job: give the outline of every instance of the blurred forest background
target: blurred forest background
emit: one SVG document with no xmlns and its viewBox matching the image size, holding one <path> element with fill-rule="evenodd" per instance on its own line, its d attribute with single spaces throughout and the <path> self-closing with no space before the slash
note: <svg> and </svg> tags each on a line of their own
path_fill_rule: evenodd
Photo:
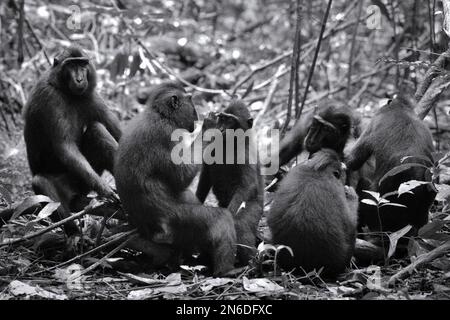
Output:
<svg viewBox="0 0 450 320">
<path fill-rule="evenodd" d="M 167 79 L 178 79 L 195 91 L 195 104 L 202 113 L 217 109 L 234 94 L 244 97 L 256 119 L 257 130 L 268 128 L 282 128 L 290 118 L 292 124 L 303 105 L 305 111 L 326 97 L 344 101 L 364 119 L 369 119 L 375 111 L 398 91 L 414 93 L 434 61 L 448 49 L 448 37 L 444 30 L 444 7 L 440 0 L 374 0 L 334 1 L 327 17 L 327 1 L 300 1 L 300 17 L 297 16 L 297 2 L 281 0 L 160 0 L 100 0 L 94 1 L 4 0 L 0 5 L 0 207 L 19 203 L 32 194 L 30 186 L 31 176 L 26 159 L 21 112 L 32 87 L 43 72 L 48 69 L 56 52 L 72 43 L 77 43 L 91 56 L 97 68 L 98 90 L 124 123 L 144 108 L 138 102 L 149 87 Z M 424 118 L 433 133 L 438 151 L 444 155 L 450 148 L 449 126 L 450 98 L 447 88 L 449 81 L 439 83 L 439 93 L 432 96 L 434 109 Z M 413 281 L 409 295 L 425 299 L 431 291 L 440 297 L 449 297 L 450 264 L 447 260 L 435 260 L 433 268 L 425 270 Z M 433 237 L 416 247 L 421 253 L 430 251 L 449 240 L 436 237 L 436 233 L 448 235 L 446 201 L 434 214 Z M 33 266 L 31 257 L 19 259 L 10 255 L 8 263 L 0 261 L 0 276 L 11 273 L 3 270 L 12 268 L 23 275 Z M 293 47 L 297 37 L 299 46 L 297 87 L 291 85 L 291 70 Z M 324 298 L 346 296 L 350 288 L 328 290 Z M 366 282 L 363 289 L 353 286 L 350 296 L 362 297 L 367 294 Z M 377 297 L 397 294 L 372 287 Z M 296 97 L 290 105 L 288 89 L 292 88 Z M 291 292 L 308 294 L 297 286 L 291 286 Z M 430 275 L 432 280 L 426 283 L 419 280 Z M 3 232 L 0 239 L 6 239 L 11 234 Z M 24 220 L 21 226 L 33 227 Z M 272 291 L 260 283 L 271 296 Z"/>
</svg>

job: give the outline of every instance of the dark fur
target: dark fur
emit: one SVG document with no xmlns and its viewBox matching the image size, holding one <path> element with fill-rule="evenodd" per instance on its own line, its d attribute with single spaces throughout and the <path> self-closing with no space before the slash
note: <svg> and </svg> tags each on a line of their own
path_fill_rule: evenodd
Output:
<svg viewBox="0 0 450 320">
<path fill-rule="evenodd" d="M 196 195 L 201 202 L 204 202 L 211 188 L 219 203 L 220 207 L 228 208 L 234 217 L 235 223 L 238 248 L 237 246 L 238 261 L 242 264 L 247 264 L 253 252 L 247 247 L 254 247 L 257 243 L 257 229 L 263 210 L 263 182 L 260 173 L 260 168 L 259 163 L 255 164 L 251 164 L 247 160 L 245 164 L 225 164 L 226 155 L 224 151 L 224 164 L 204 164 L 202 170 Z M 222 119 L 220 116 L 216 127 L 224 129 L 242 129 L 245 131 L 252 127 L 252 119 L 246 106 L 242 101 L 238 100 L 231 103 L 224 111 L 224 113 L 234 115 L 238 118 Z M 245 153 L 249 155 L 249 144 L 246 144 Z M 237 156 L 237 149 L 235 143 L 235 159 Z M 244 202 L 245 206 L 238 210 Z M 239 246 L 240 243 L 245 246 Z"/>
<path fill-rule="evenodd" d="M 323 276 L 332 278 L 344 271 L 349 264 L 354 250 L 356 232 L 358 199 L 354 191 L 350 186 L 347 190 L 343 183 L 344 174 L 339 157 L 333 150 L 325 149 L 314 154 L 310 160 L 293 168 L 282 182 L 280 188 L 276 193 L 267 220 L 275 243 L 290 246 L 294 253 L 294 258 L 285 250 L 279 252 L 279 264 L 287 270 L 294 268 L 298 271 L 302 269 L 307 272 L 324 267 Z"/>
<path fill-rule="evenodd" d="M 400 97 L 395 99 L 389 104 L 380 109 L 361 136 L 352 150 L 347 160 L 348 170 L 358 170 L 370 156 L 374 156 L 376 161 L 375 172 L 371 190 L 378 191 L 381 195 L 397 190 L 401 183 L 411 180 L 430 181 L 430 177 L 426 176 L 424 168 L 414 167 L 397 175 L 387 179 L 379 186 L 380 179 L 390 170 L 401 164 L 400 160 L 407 156 L 416 156 L 423 157 L 433 160 L 432 153 L 434 149 L 431 132 L 424 122 L 418 118 L 408 101 Z M 387 198 L 394 202 L 405 205 L 409 208 L 403 208 L 388 206 L 380 207 L 381 228 L 384 231 L 395 231 L 410 223 L 417 229 L 428 222 L 428 211 L 435 197 L 435 192 L 429 184 L 415 188 L 412 194 L 405 194 L 399 197 L 395 196 Z M 380 225 L 376 211 L 370 209 L 362 218 L 371 230 L 380 230 Z M 416 162 L 417 158 L 411 161 Z"/>
<path fill-rule="evenodd" d="M 329 148 L 335 150 L 339 155 L 343 155 L 343 151 L 346 143 L 350 136 L 359 132 L 358 119 L 353 117 L 351 111 L 344 105 L 338 102 L 330 100 L 326 100 L 320 104 L 319 108 L 318 115 L 335 126 L 338 130 L 338 132 L 323 130 L 325 126 L 321 126 L 314 118 L 314 113 L 312 112 L 303 116 L 280 142 L 280 149 L 279 153 L 280 161 L 280 166 L 288 163 L 291 159 L 299 154 L 305 146 L 307 151 L 313 153 L 322 148 Z"/>
<path fill-rule="evenodd" d="M 73 203 L 93 189 L 103 196 L 109 196 L 113 194 L 112 189 L 99 177 L 104 169 L 112 171 L 113 163 L 113 158 L 121 132 L 118 119 L 111 113 L 99 95 L 95 92 L 96 80 L 96 73 L 94 68 L 80 48 L 69 47 L 57 56 L 53 66 L 37 83 L 32 92 L 24 111 L 25 124 L 24 133 L 29 165 L 34 178 L 32 182 L 35 193 L 47 195 L 56 201 L 62 202 L 62 208 L 58 210 L 59 217 L 67 217 L 70 211 L 80 206 Z M 73 223 L 65 228 L 70 229 L 69 233 L 76 232 L 76 227 Z"/>
<path fill-rule="evenodd" d="M 166 242 L 172 245 L 175 250 L 188 254 L 197 249 L 209 258 L 214 274 L 221 274 L 230 270 L 234 263 L 236 247 L 236 237 L 232 215 L 227 209 L 203 206 L 187 189 L 197 172 L 198 166 L 185 164 L 175 165 L 172 161 L 170 155 L 175 142 L 171 142 L 171 133 L 179 127 L 192 131 L 197 117 L 192 101 L 183 88 L 175 83 L 165 83 L 154 88 L 147 103 L 147 109 L 131 121 L 120 141 L 115 166 L 115 175 L 117 188 L 125 210 L 133 223 L 144 238 L 157 242 Z"/>
</svg>

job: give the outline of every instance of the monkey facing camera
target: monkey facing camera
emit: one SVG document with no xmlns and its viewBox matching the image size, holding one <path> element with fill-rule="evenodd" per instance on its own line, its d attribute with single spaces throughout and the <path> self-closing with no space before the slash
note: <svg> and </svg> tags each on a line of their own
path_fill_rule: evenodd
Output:
<svg viewBox="0 0 450 320">
<path fill-rule="evenodd" d="M 50 217 L 55 221 L 68 217 L 71 211 L 80 211 L 90 200 L 85 196 L 91 191 L 95 191 L 102 196 L 115 198 L 115 193 L 111 188 L 100 176 L 105 169 L 113 173 L 113 160 L 121 133 L 119 122 L 96 91 L 96 71 L 90 60 L 80 48 L 73 46 L 64 50 L 55 57 L 53 65 L 40 79 L 33 89 L 24 110 L 25 127 L 24 134 L 29 165 L 33 176 L 32 186 L 35 193 L 49 196 L 54 201 L 61 202 L 61 206 Z M 79 228 L 71 221 L 64 225 L 65 232 L 70 235 L 77 233 Z"/>
</svg>

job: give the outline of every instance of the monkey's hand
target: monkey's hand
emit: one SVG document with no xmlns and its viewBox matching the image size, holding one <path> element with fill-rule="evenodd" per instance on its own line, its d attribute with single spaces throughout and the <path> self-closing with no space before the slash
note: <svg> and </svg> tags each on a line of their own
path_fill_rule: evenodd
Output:
<svg viewBox="0 0 450 320">
<path fill-rule="evenodd" d="M 358 202 L 358 196 L 354 188 L 350 186 L 345 186 L 345 194 L 348 201 L 353 202 Z"/>
<path fill-rule="evenodd" d="M 100 183 L 96 191 L 99 195 L 100 196 L 109 200 L 113 202 L 118 202 L 119 200 L 119 198 L 115 191 L 107 184 L 103 182 L 101 183 Z"/>
</svg>

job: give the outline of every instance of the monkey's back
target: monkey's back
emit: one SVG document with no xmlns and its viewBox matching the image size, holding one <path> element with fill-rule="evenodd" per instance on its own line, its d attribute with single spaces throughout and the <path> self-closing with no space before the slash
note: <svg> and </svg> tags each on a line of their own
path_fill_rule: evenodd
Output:
<svg viewBox="0 0 450 320">
<path fill-rule="evenodd" d="M 390 170 L 399 165 L 402 158 L 408 156 L 426 158 L 432 161 L 432 154 L 434 150 L 432 135 L 427 125 L 411 110 L 406 106 L 395 106 L 387 105 L 380 110 L 374 118 L 371 123 L 369 134 L 371 134 L 371 142 L 376 162 L 376 169 L 374 185 L 378 185 L 379 180 Z M 421 180 L 423 179 L 424 170 L 418 167 L 408 173 L 407 178 Z M 413 162 L 422 161 L 419 159 L 413 159 Z M 391 102 L 395 104 L 400 102 Z"/>
<path fill-rule="evenodd" d="M 187 188 L 195 176 L 195 169 L 185 164 L 175 165 L 170 158 L 171 151 L 174 144 L 170 139 L 172 128 L 160 118 L 158 114 L 150 109 L 143 112 L 131 120 L 120 139 L 115 161 L 115 177 L 117 189 L 125 210 L 133 223 L 145 235 L 151 236 L 154 232 L 159 231 L 159 224 L 165 222 L 160 219 L 177 215 L 178 210 L 172 204 L 180 192 Z"/>
<path fill-rule="evenodd" d="M 314 172 L 307 166 L 299 165 L 291 170 L 287 176 L 282 182 L 280 187 L 275 196 L 268 218 L 268 224 L 271 230 L 274 243 L 288 245 L 293 251 L 294 255 L 293 259 L 289 253 L 281 251 L 279 255 L 281 265 L 288 270 L 296 267 L 300 267 L 307 271 L 324 267 L 324 275 L 332 277 L 342 272 L 349 263 L 354 249 L 356 225 L 356 213 L 351 212 L 346 199 L 344 186 L 338 180 L 332 181 L 318 172 Z"/>
</svg>

